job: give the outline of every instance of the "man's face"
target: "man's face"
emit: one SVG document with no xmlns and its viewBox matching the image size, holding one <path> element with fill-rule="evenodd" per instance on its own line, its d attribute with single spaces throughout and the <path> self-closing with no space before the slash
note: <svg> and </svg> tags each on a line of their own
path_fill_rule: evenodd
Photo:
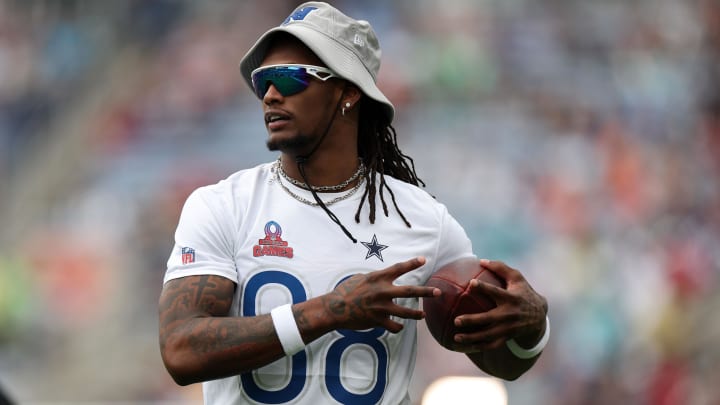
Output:
<svg viewBox="0 0 720 405">
<path fill-rule="evenodd" d="M 262 100 L 265 124 L 269 136 L 267 143 L 268 149 L 273 151 L 278 150 L 300 155 L 311 151 L 315 143 L 319 141 L 333 116 L 333 112 L 341 95 L 341 90 L 337 79 L 331 79 L 325 82 L 313 78 L 306 89 L 298 93 L 288 96 L 283 96 L 274 85 L 270 85 Z M 282 36 L 275 40 L 269 49 L 261 66 L 281 64 L 304 64 L 325 67 L 318 57 L 303 44 L 294 38 Z"/>
</svg>

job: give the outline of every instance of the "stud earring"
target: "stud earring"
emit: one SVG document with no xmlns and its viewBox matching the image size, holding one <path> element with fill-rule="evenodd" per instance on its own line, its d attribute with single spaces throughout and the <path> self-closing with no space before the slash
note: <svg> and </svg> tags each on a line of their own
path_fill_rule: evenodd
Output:
<svg viewBox="0 0 720 405">
<path fill-rule="evenodd" d="M 350 102 L 346 102 L 344 107 L 342 107 L 341 112 L 342 116 L 345 116 L 346 108 L 350 108 L 351 107 L 351 103 Z"/>
</svg>

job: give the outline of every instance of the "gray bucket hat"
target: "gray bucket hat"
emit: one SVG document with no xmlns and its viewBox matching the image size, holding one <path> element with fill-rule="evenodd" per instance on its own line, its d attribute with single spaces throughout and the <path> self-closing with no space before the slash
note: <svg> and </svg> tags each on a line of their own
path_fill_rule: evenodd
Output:
<svg viewBox="0 0 720 405">
<path fill-rule="evenodd" d="M 240 65 L 241 74 L 249 86 L 252 87 L 251 72 L 262 63 L 273 35 L 279 32 L 291 34 L 302 42 L 322 60 L 338 76 L 351 82 L 360 88 L 365 95 L 380 103 L 383 110 L 391 122 L 394 116 L 394 107 L 376 85 L 377 77 L 380 66 L 381 50 L 376 34 L 368 22 L 351 18 L 325 2 L 307 2 L 297 7 L 290 16 L 277 27 L 272 28 L 263 34 L 241 60 Z"/>
</svg>

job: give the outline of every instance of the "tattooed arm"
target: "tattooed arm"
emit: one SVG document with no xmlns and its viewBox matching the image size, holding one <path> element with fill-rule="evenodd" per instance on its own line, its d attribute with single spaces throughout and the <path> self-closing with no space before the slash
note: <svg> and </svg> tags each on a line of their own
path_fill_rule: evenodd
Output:
<svg viewBox="0 0 720 405">
<path fill-rule="evenodd" d="M 248 317 L 228 317 L 236 285 L 226 278 L 210 275 L 202 275 L 174 279 L 165 284 L 159 302 L 159 331 L 161 355 L 168 371 L 178 384 L 183 385 L 236 375 L 267 365 L 285 355 L 275 332 L 270 314 Z M 353 276 L 329 293 L 291 306 L 303 340 L 306 344 L 335 329 L 364 329 L 381 326 L 394 333 L 402 331 L 402 324 L 391 320 L 390 316 L 413 319 L 422 319 L 422 312 L 393 304 L 393 298 L 410 297 L 430 297 L 439 294 L 439 290 L 421 286 L 396 286 L 392 283 L 397 277 L 424 264 L 424 259 L 416 258 L 379 271 Z"/>
<path fill-rule="evenodd" d="M 241 359 L 261 361 L 264 356 L 270 362 L 280 357 L 282 350 L 278 347 L 272 348 L 273 325 L 268 315 L 251 318 L 235 318 L 227 316 L 229 312 L 233 298 L 235 283 L 226 278 L 212 275 L 200 275 L 181 278 L 169 281 L 164 286 L 159 301 L 159 335 L 161 355 L 168 371 L 178 384 L 183 385 L 219 378 L 239 373 L 253 367 L 242 366 Z M 255 353 L 251 357 L 245 353 Z"/>
</svg>

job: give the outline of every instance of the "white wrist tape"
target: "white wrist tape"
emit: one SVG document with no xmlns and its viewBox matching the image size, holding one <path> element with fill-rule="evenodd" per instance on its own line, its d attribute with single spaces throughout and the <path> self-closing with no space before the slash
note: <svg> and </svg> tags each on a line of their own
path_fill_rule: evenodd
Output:
<svg viewBox="0 0 720 405">
<path fill-rule="evenodd" d="M 549 319 L 546 315 L 546 326 L 544 334 L 540 341 L 531 349 L 525 349 L 519 346 L 514 339 L 510 339 L 506 341 L 506 345 L 511 352 L 517 357 L 521 359 L 528 359 L 532 358 L 536 356 L 541 353 L 549 341 L 550 329 L 550 324 Z"/>
<path fill-rule="evenodd" d="M 305 349 L 305 345 L 301 336 L 291 308 L 291 303 L 274 308 L 271 312 L 271 316 L 276 333 L 279 339 L 284 351 L 287 356 L 291 356 Z"/>
</svg>

